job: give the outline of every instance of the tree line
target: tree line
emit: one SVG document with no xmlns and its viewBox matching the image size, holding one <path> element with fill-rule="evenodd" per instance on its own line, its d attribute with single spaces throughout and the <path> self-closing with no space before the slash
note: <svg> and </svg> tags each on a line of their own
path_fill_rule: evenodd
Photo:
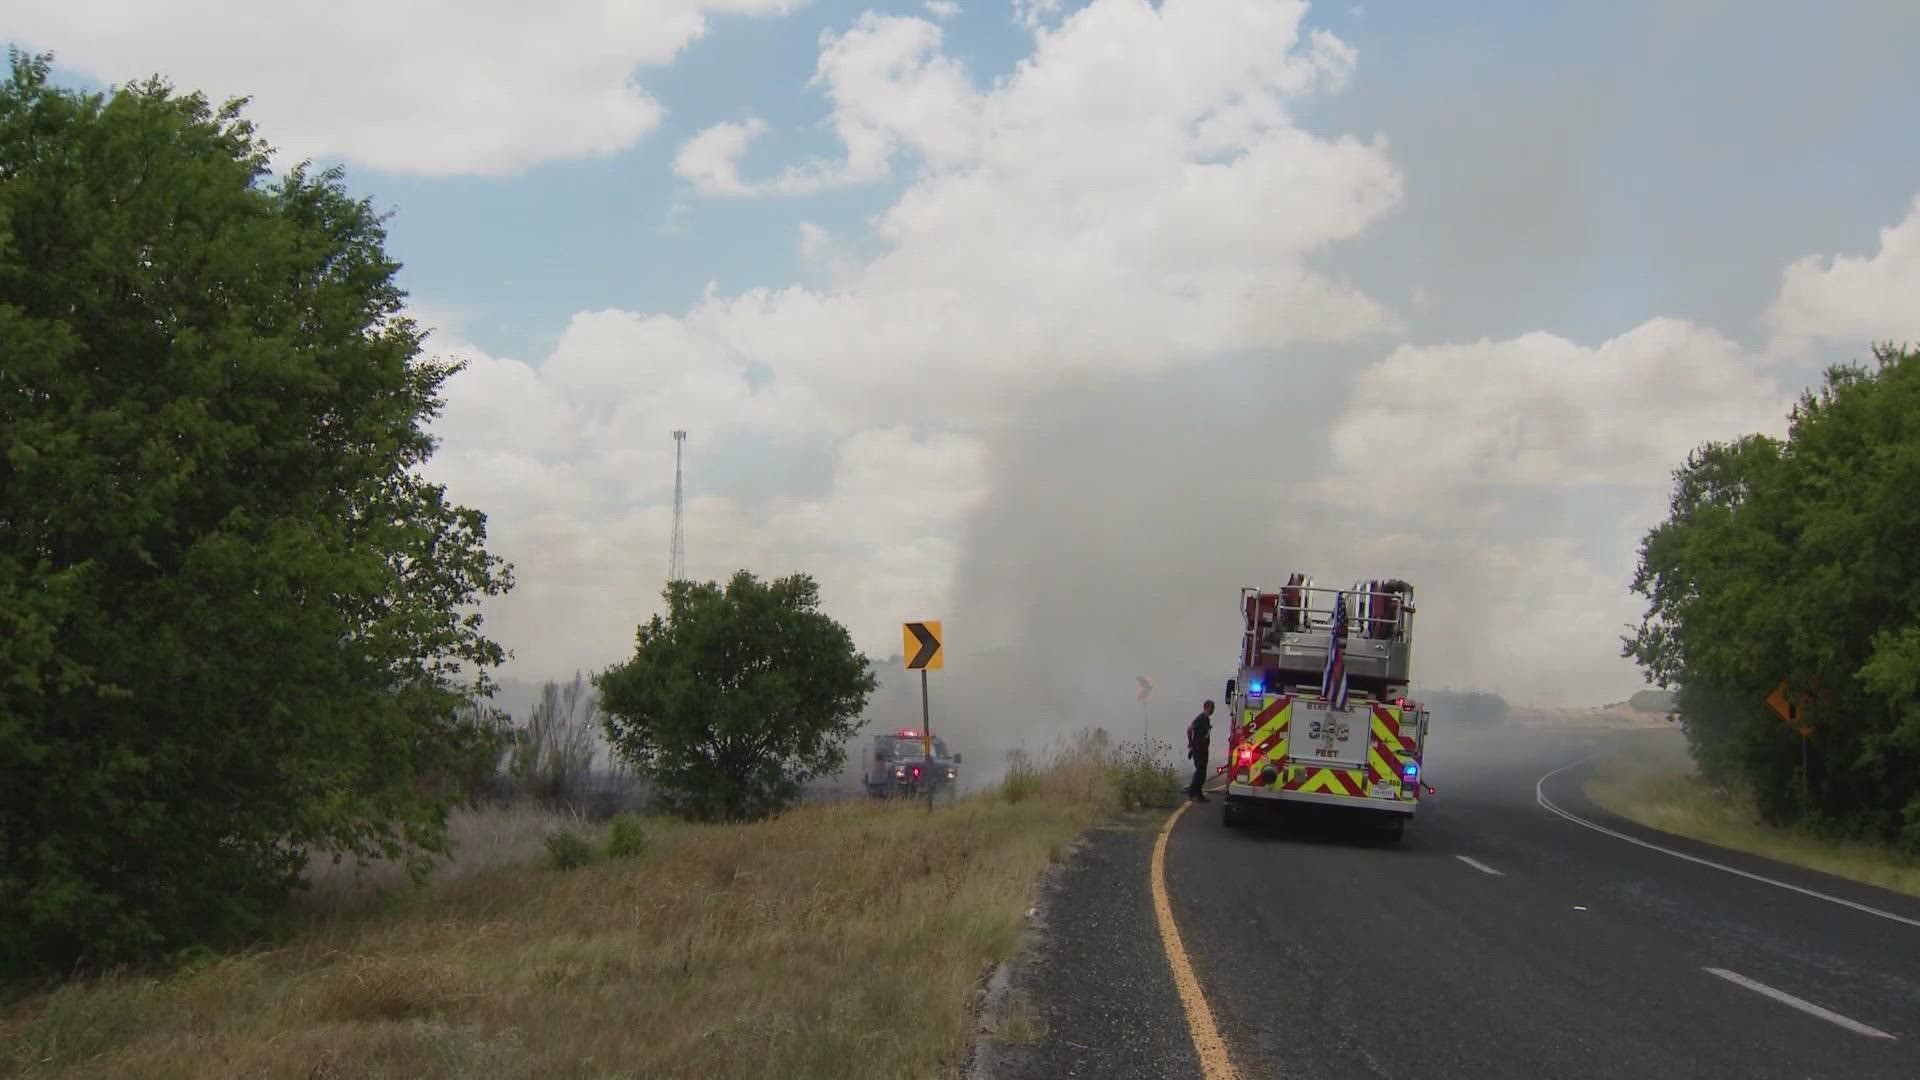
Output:
<svg viewBox="0 0 1920 1080">
<path fill-rule="evenodd" d="M 1757 434 L 1698 447 L 1675 474 L 1668 517 L 1644 537 L 1632 588 L 1647 599 L 1646 615 L 1623 649 L 1662 687 L 1673 687 L 1691 752 L 1707 781 L 1749 789 L 1766 820 L 1835 836 L 1873 839 L 1920 852 L 1920 350 L 1883 343 L 1873 349 L 1873 364 L 1838 364 L 1797 400 L 1785 439 Z M 1790 711 L 1786 719 L 1765 702 L 1777 689 Z"/>
<path fill-rule="evenodd" d="M 423 354 L 424 331 L 408 318 L 380 212 L 347 192 L 340 169 L 274 172 L 240 99 L 218 106 L 156 78 L 106 93 L 71 92 L 50 82 L 51 57 L 12 51 L 0 98 L 0 977 L 136 962 L 279 933 L 313 852 L 403 861 L 418 881 L 447 850 L 447 815 L 504 766 L 530 784 L 549 783 L 580 747 L 547 739 L 545 759 L 487 702 L 506 649 L 488 636 L 475 604 L 513 588 L 512 567 L 487 549 L 487 518 L 421 475 L 435 445 L 427 429 L 460 362 Z M 639 628 L 633 658 L 594 677 L 608 742 L 680 812 L 707 819 L 776 812 L 810 775 L 836 770 L 874 677 L 805 574 L 765 582 L 743 571 L 726 583 L 672 582 L 664 613 Z"/>
</svg>

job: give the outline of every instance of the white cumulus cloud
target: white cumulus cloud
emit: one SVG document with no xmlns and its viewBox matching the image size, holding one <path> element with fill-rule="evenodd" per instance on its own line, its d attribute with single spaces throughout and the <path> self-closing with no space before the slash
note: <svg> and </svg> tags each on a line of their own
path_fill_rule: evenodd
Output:
<svg viewBox="0 0 1920 1080">
<path fill-rule="evenodd" d="M 1760 362 L 1720 333 L 1679 320 L 1658 317 L 1591 348 L 1543 331 L 1506 340 L 1429 346 L 1404 345 L 1359 375 L 1347 410 L 1332 430 L 1333 457 L 1342 479 L 1369 475 L 1369 488 L 1408 498 L 1465 485 L 1555 489 L 1581 485 L 1658 485 L 1702 441 L 1782 426 L 1793 395 Z M 1398 446 L 1419 448 L 1383 473 L 1379 463 Z"/>
<path fill-rule="evenodd" d="M 0 7 L 0 34 L 35 50 L 54 50 L 57 63 L 118 84 L 157 72 L 211 97 L 252 96 L 251 116 L 281 152 L 281 164 L 308 157 L 336 156 L 377 169 L 416 174 L 509 174 L 546 161 L 615 152 L 631 145 L 658 125 L 664 108 L 636 81 L 641 69 L 663 65 L 708 30 L 710 16 L 784 14 L 801 0 L 560 0 L 536 5 L 505 0 L 343 0 L 325 5 L 233 0 L 13 0 Z"/>
<path fill-rule="evenodd" d="M 1057 17 L 1063 8 L 1065 0 L 1013 0 L 1014 18 L 1017 23 L 1029 29 L 1038 29 L 1050 19 Z"/>
<path fill-rule="evenodd" d="M 675 173 L 692 182 L 699 193 L 712 197 L 795 196 L 886 179 L 895 156 L 909 147 L 929 155 L 960 153 L 961 133 L 974 122 L 977 112 L 976 94 L 961 64 L 941 53 L 942 30 L 924 19 L 882 16 L 868 11 L 846 35 L 822 33 L 819 63 L 810 85 L 822 87 L 833 106 L 834 128 L 845 150 L 842 161 L 813 160 L 790 166 L 766 181 L 743 181 L 739 162 L 767 127 L 759 117 L 716 123 L 684 143 L 675 160 Z"/>
<path fill-rule="evenodd" d="M 673 166 L 676 174 L 692 182 L 699 193 L 711 196 L 742 196 L 755 194 L 758 189 L 741 178 L 738 164 L 754 139 L 766 131 L 766 123 L 758 117 L 750 117 L 743 121 L 725 121 L 706 128 L 683 144 L 677 151 Z"/>
<path fill-rule="evenodd" d="M 932 396 L 950 422 L 977 422 L 998 413 L 1004 393 L 1079 372 L 1161 370 L 1225 351 L 1273 348 L 1392 331 L 1398 320 L 1374 300 L 1310 267 L 1311 256 L 1368 228 L 1401 202 L 1401 179 L 1382 142 L 1315 136 L 1290 120 L 1289 101 L 1342 86 L 1355 63 L 1352 51 L 1329 37 L 1302 33 L 1303 3 L 1097 0 L 1036 40 L 1034 53 L 1009 77 L 982 89 L 940 47 L 940 28 L 924 20 L 864 14 L 846 34 L 826 36 L 820 64 L 852 174 L 873 175 L 898 155 L 918 160 L 920 176 L 878 222 L 879 254 L 833 289 L 769 288 L 708 300 L 687 317 L 703 333 L 818 391 L 844 426 L 871 415 L 914 415 Z M 708 188 L 739 190 L 737 169 L 707 165 Z"/>
<path fill-rule="evenodd" d="M 1766 316 L 1776 350 L 1792 350 L 1823 339 L 1858 345 L 1890 339 L 1902 344 L 1920 341 L 1920 196 L 1916 196 L 1905 219 L 1879 231 L 1879 249 L 1873 256 L 1808 256 L 1788 266 L 1782 273 L 1779 296 Z"/>
</svg>

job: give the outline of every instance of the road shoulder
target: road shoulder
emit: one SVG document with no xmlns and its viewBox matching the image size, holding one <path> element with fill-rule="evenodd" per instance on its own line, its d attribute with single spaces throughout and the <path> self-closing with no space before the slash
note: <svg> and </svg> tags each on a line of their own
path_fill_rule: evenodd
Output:
<svg viewBox="0 0 1920 1080">
<path fill-rule="evenodd" d="M 1057 1077 L 1146 1078 L 1200 1074 L 1175 984 L 1160 945 L 1150 894 L 1151 854 L 1164 811 L 1127 814 L 1088 831 L 1066 862 L 1042 879 L 1029 938 L 1019 954 L 991 981 L 967 1075 L 970 1080 L 1040 1080 Z"/>
</svg>

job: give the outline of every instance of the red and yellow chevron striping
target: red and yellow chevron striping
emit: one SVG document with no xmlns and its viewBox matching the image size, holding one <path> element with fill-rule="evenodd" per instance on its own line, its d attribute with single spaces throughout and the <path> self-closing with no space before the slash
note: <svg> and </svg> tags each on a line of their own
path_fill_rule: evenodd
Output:
<svg viewBox="0 0 1920 1080">
<path fill-rule="evenodd" d="M 1340 796 L 1362 797 L 1366 789 L 1361 770 L 1327 767 L 1300 767 L 1289 771 L 1280 786 L 1282 790 L 1288 790 L 1311 794 L 1324 794 Z"/>
<path fill-rule="evenodd" d="M 1278 695 L 1256 710 L 1250 707 L 1245 710 L 1245 721 L 1239 745 L 1253 747 L 1252 758 L 1243 765 L 1237 754 L 1230 768 L 1237 770 L 1245 766 L 1249 772 L 1248 782 L 1256 786 L 1265 786 L 1263 775 L 1264 766 L 1271 762 L 1277 767 L 1285 758 L 1287 747 L 1287 735 L 1293 700 L 1291 695 Z"/>
<path fill-rule="evenodd" d="M 1399 790 L 1406 765 L 1418 760 L 1413 747 L 1401 734 L 1402 712 L 1398 705 L 1372 704 L 1367 762 L 1363 768 L 1305 766 L 1287 761 L 1288 733 L 1294 699 L 1291 695 L 1280 695 L 1243 710 L 1241 722 L 1234 736 L 1230 768 L 1236 776 L 1244 768 L 1247 778 L 1235 782 L 1287 791 L 1364 798 L 1380 783 Z M 1270 785 L 1264 774 L 1269 765 L 1277 771 Z M 1241 753 L 1251 747 L 1250 753 L 1243 758 Z"/>
<path fill-rule="evenodd" d="M 1414 760 L 1412 751 L 1400 734 L 1401 713 L 1398 707 L 1390 705 L 1374 705 L 1371 723 L 1372 737 L 1369 748 L 1367 778 L 1367 784 L 1386 783 L 1397 787 L 1400 783 L 1405 766 Z"/>
</svg>

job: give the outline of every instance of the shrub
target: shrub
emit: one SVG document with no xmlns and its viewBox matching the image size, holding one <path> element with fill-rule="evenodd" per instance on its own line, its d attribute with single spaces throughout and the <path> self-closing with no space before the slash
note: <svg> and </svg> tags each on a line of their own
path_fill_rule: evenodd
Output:
<svg viewBox="0 0 1920 1080">
<path fill-rule="evenodd" d="M 1122 809 L 1129 810 L 1172 806 L 1182 788 L 1179 772 L 1165 754 L 1172 749 L 1168 743 L 1122 743 L 1112 767 L 1116 795 Z"/>
<path fill-rule="evenodd" d="M 572 829 L 562 829 L 546 836 L 545 843 L 553 868 L 560 870 L 573 870 L 586 866 L 594 860 L 595 852 L 593 845 L 578 832 Z"/>
<path fill-rule="evenodd" d="M 673 580 L 663 592 L 667 610 L 639 628 L 635 652 L 628 660 L 595 676 L 608 737 L 616 753 L 648 782 L 661 806 L 693 819 L 734 821 L 766 817 L 796 802 L 807 779 L 836 773 L 844 762 L 846 745 L 877 682 L 868 659 L 856 650 L 848 630 L 822 610 L 819 585 L 806 573 L 764 582 L 742 569 L 726 583 Z"/>
<path fill-rule="evenodd" d="M 644 854 L 648 844 L 648 837 L 644 822 L 639 815 L 628 813 L 618 814 L 611 822 L 605 848 L 608 857 L 620 859 L 634 858 Z"/>
</svg>

